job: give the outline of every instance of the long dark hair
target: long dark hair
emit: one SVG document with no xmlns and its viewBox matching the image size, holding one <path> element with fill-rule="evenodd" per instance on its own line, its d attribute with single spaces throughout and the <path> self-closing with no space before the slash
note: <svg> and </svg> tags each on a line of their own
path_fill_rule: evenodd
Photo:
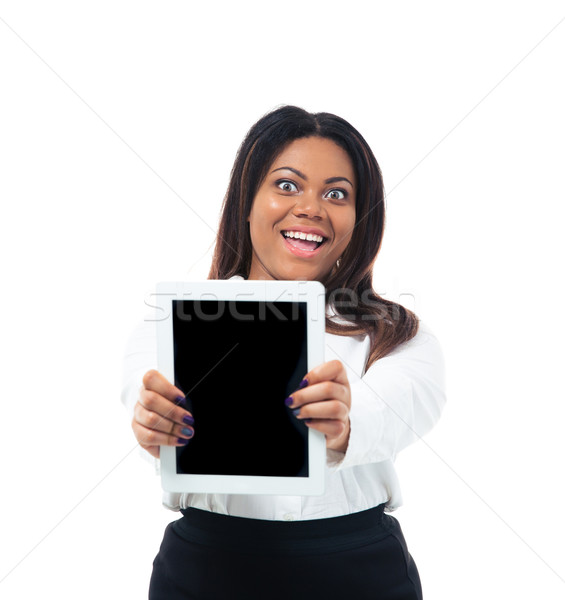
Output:
<svg viewBox="0 0 565 600">
<path fill-rule="evenodd" d="M 382 242 L 385 218 L 384 187 L 380 168 L 370 148 L 360 133 L 345 120 L 331 113 L 310 113 L 296 106 L 284 106 L 264 115 L 249 131 L 238 150 L 224 202 L 209 279 L 227 279 L 235 275 L 248 276 L 251 264 L 252 248 L 247 221 L 256 193 L 275 159 L 289 143 L 297 139 L 315 136 L 330 139 L 347 152 L 353 164 L 357 178 L 356 221 L 351 240 L 336 266 L 325 281 L 326 300 L 339 318 L 326 320 L 326 330 L 330 333 L 347 336 L 366 334 L 370 336 L 371 348 L 366 367 L 390 352 L 400 344 L 414 337 L 418 329 L 418 320 L 415 314 L 398 304 L 382 298 L 374 291 L 372 283 L 372 268 Z"/>
</svg>

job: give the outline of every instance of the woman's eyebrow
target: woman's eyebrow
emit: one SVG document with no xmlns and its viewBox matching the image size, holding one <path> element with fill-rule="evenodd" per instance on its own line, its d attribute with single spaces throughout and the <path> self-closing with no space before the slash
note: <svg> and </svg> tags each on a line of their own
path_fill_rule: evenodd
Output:
<svg viewBox="0 0 565 600">
<path fill-rule="evenodd" d="M 273 170 L 272 173 L 273 173 L 280 170 L 289 170 L 291 171 L 303 179 L 303 180 L 308 181 L 308 179 L 305 174 L 304 174 L 298 170 L 292 167 L 286 166 L 284 166 Z"/>
<path fill-rule="evenodd" d="M 281 170 L 289 170 L 297 175 L 303 179 L 303 180 L 308 181 L 307 176 L 298 170 L 292 167 L 284 166 L 273 170 L 271 173 Z M 341 181 L 345 181 L 349 183 L 353 187 L 354 187 L 350 180 L 345 177 L 332 177 L 325 180 L 325 184 L 333 183 Z"/>
<path fill-rule="evenodd" d="M 344 177 L 331 177 L 333 178 L 326 179 L 325 182 L 326 184 L 333 183 L 341 181 L 345 181 L 349 183 L 352 186 L 350 187 L 354 187 L 350 180 Z"/>
</svg>

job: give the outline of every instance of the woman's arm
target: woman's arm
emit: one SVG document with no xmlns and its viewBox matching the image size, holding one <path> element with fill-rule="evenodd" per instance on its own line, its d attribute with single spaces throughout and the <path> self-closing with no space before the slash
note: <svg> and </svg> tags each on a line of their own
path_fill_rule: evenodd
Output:
<svg viewBox="0 0 565 600">
<path fill-rule="evenodd" d="M 121 398 L 129 414 L 134 435 L 140 446 L 155 458 L 159 458 L 160 445 L 184 446 L 194 434 L 192 415 L 184 409 L 184 394 L 157 371 L 155 321 L 144 321 L 132 334 L 129 338 L 124 357 L 123 386 Z"/>
<path fill-rule="evenodd" d="M 347 363 L 347 357 L 325 363 L 307 374 L 308 386 L 292 395 L 292 407 L 300 409 L 296 417 L 303 419 L 313 418 L 308 425 L 326 434 L 328 448 L 343 453 L 337 468 L 341 468 L 393 459 L 399 451 L 421 437 L 431 429 L 439 418 L 445 403 L 444 360 L 438 341 L 428 329 L 423 326 L 416 336 L 373 364 L 364 375 L 358 372 L 355 383 L 348 383 L 345 365 L 351 372 L 355 366 Z"/>
<path fill-rule="evenodd" d="M 350 441 L 347 452 L 339 468 L 394 459 L 398 452 L 423 436 L 434 426 L 439 419 L 446 400 L 444 359 L 438 339 L 421 323 L 421 329 L 413 339 L 403 344 L 390 354 L 374 363 L 363 377 L 352 386 L 352 409 L 350 413 L 351 429 Z"/>
</svg>

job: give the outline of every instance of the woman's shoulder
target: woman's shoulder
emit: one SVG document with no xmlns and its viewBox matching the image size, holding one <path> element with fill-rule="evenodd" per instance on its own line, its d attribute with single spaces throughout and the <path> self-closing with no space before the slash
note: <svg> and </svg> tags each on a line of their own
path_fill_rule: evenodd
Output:
<svg viewBox="0 0 565 600">
<path fill-rule="evenodd" d="M 432 329 L 428 324 L 421 320 L 418 320 L 418 329 L 415 335 L 410 339 L 400 344 L 388 354 L 384 358 L 408 352 L 429 352 L 432 348 L 441 349 L 439 341 Z"/>
<path fill-rule="evenodd" d="M 345 336 L 333 334 L 326 332 L 326 354 L 330 350 L 331 358 L 339 358 L 355 365 L 356 370 L 365 374 L 393 369 L 394 370 L 407 368 L 411 370 L 427 369 L 431 367 L 443 371 L 444 365 L 443 352 L 439 341 L 432 329 L 427 323 L 420 321 L 418 330 L 414 337 L 400 344 L 386 355 L 378 359 L 366 370 L 364 368 L 370 352 L 370 339 L 367 334 L 351 336 Z"/>
<path fill-rule="evenodd" d="M 430 326 L 420 320 L 418 330 L 414 337 L 407 341 L 400 344 L 385 356 L 375 361 L 368 371 L 375 373 L 377 377 L 384 371 L 400 372 L 413 377 L 435 380 L 439 387 L 443 389 L 445 376 L 445 361 L 441 344 Z"/>
</svg>

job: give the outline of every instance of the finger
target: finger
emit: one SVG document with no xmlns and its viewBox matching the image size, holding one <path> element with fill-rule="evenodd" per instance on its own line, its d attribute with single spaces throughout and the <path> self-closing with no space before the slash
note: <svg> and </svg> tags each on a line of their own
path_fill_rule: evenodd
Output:
<svg viewBox="0 0 565 600">
<path fill-rule="evenodd" d="M 140 446 L 150 454 L 159 460 L 160 456 L 160 446 L 145 447 L 141 446 Z"/>
<path fill-rule="evenodd" d="M 342 384 L 337 382 L 325 380 L 319 383 L 314 384 L 293 393 L 285 402 L 289 407 L 293 408 L 311 403 L 325 401 L 333 399 L 339 400 L 345 404 L 347 404 L 348 395 L 346 387 Z"/>
<path fill-rule="evenodd" d="M 143 376 L 143 384 L 146 389 L 157 393 L 172 402 L 179 403 L 181 398 L 184 399 L 185 395 L 181 390 L 169 382 L 162 374 L 155 370 L 150 370 Z"/>
<path fill-rule="evenodd" d="M 169 434 L 169 435 L 178 437 L 191 438 L 194 434 L 194 429 L 187 424 L 189 423 L 178 424 L 171 420 L 152 411 L 146 409 L 143 405 L 138 402 L 135 407 L 134 412 L 135 421 L 146 428 Z"/>
<path fill-rule="evenodd" d="M 158 393 L 151 390 L 141 389 L 139 402 L 143 408 L 150 412 L 156 413 L 160 417 L 168 420 L 180 425 L 192 425 L 194 420 L 191 414 L 183 408 L 171 402 Z"/>
<path fill-rule="evenodd" d="M 323 402 L 316 402 L 306 404 L 293 410 L 294 415 L 299 419 L 335 420 L 345 422 L 349 414 L 349 409 L 344 403 L 337 400 L 330 400 Z"/>
<path fill-rule="evenodd" d="M 146 449 L 150 447 L 165 445 L 168 446 L 181 446 L 186 445 L 189 441 L 189 439 L 181 438 L 155 430 L 147 428 L 134 421 L 132 424 L 132 428 L 135 436 L 139 444 Z"/>
<path fill-rule="evenodd" d="M 308 387 L 320 382 L 330 380 L 343 384 L 348 384 L 347 374 L 344 365 L 338 360 L 332 360 L 319 365 L 307 373 L 304 379 L 307 383 Z"/>
<path fill-rule="evenodd" d="M 308 427 L 319 431 L 325 435 L 328 440 L 332 440 L 338 438 L 343 435 L 346 430 L 347 426 L 343 421 L 328 419 L 314 419 L 304 422 Z"/>
</svg>

